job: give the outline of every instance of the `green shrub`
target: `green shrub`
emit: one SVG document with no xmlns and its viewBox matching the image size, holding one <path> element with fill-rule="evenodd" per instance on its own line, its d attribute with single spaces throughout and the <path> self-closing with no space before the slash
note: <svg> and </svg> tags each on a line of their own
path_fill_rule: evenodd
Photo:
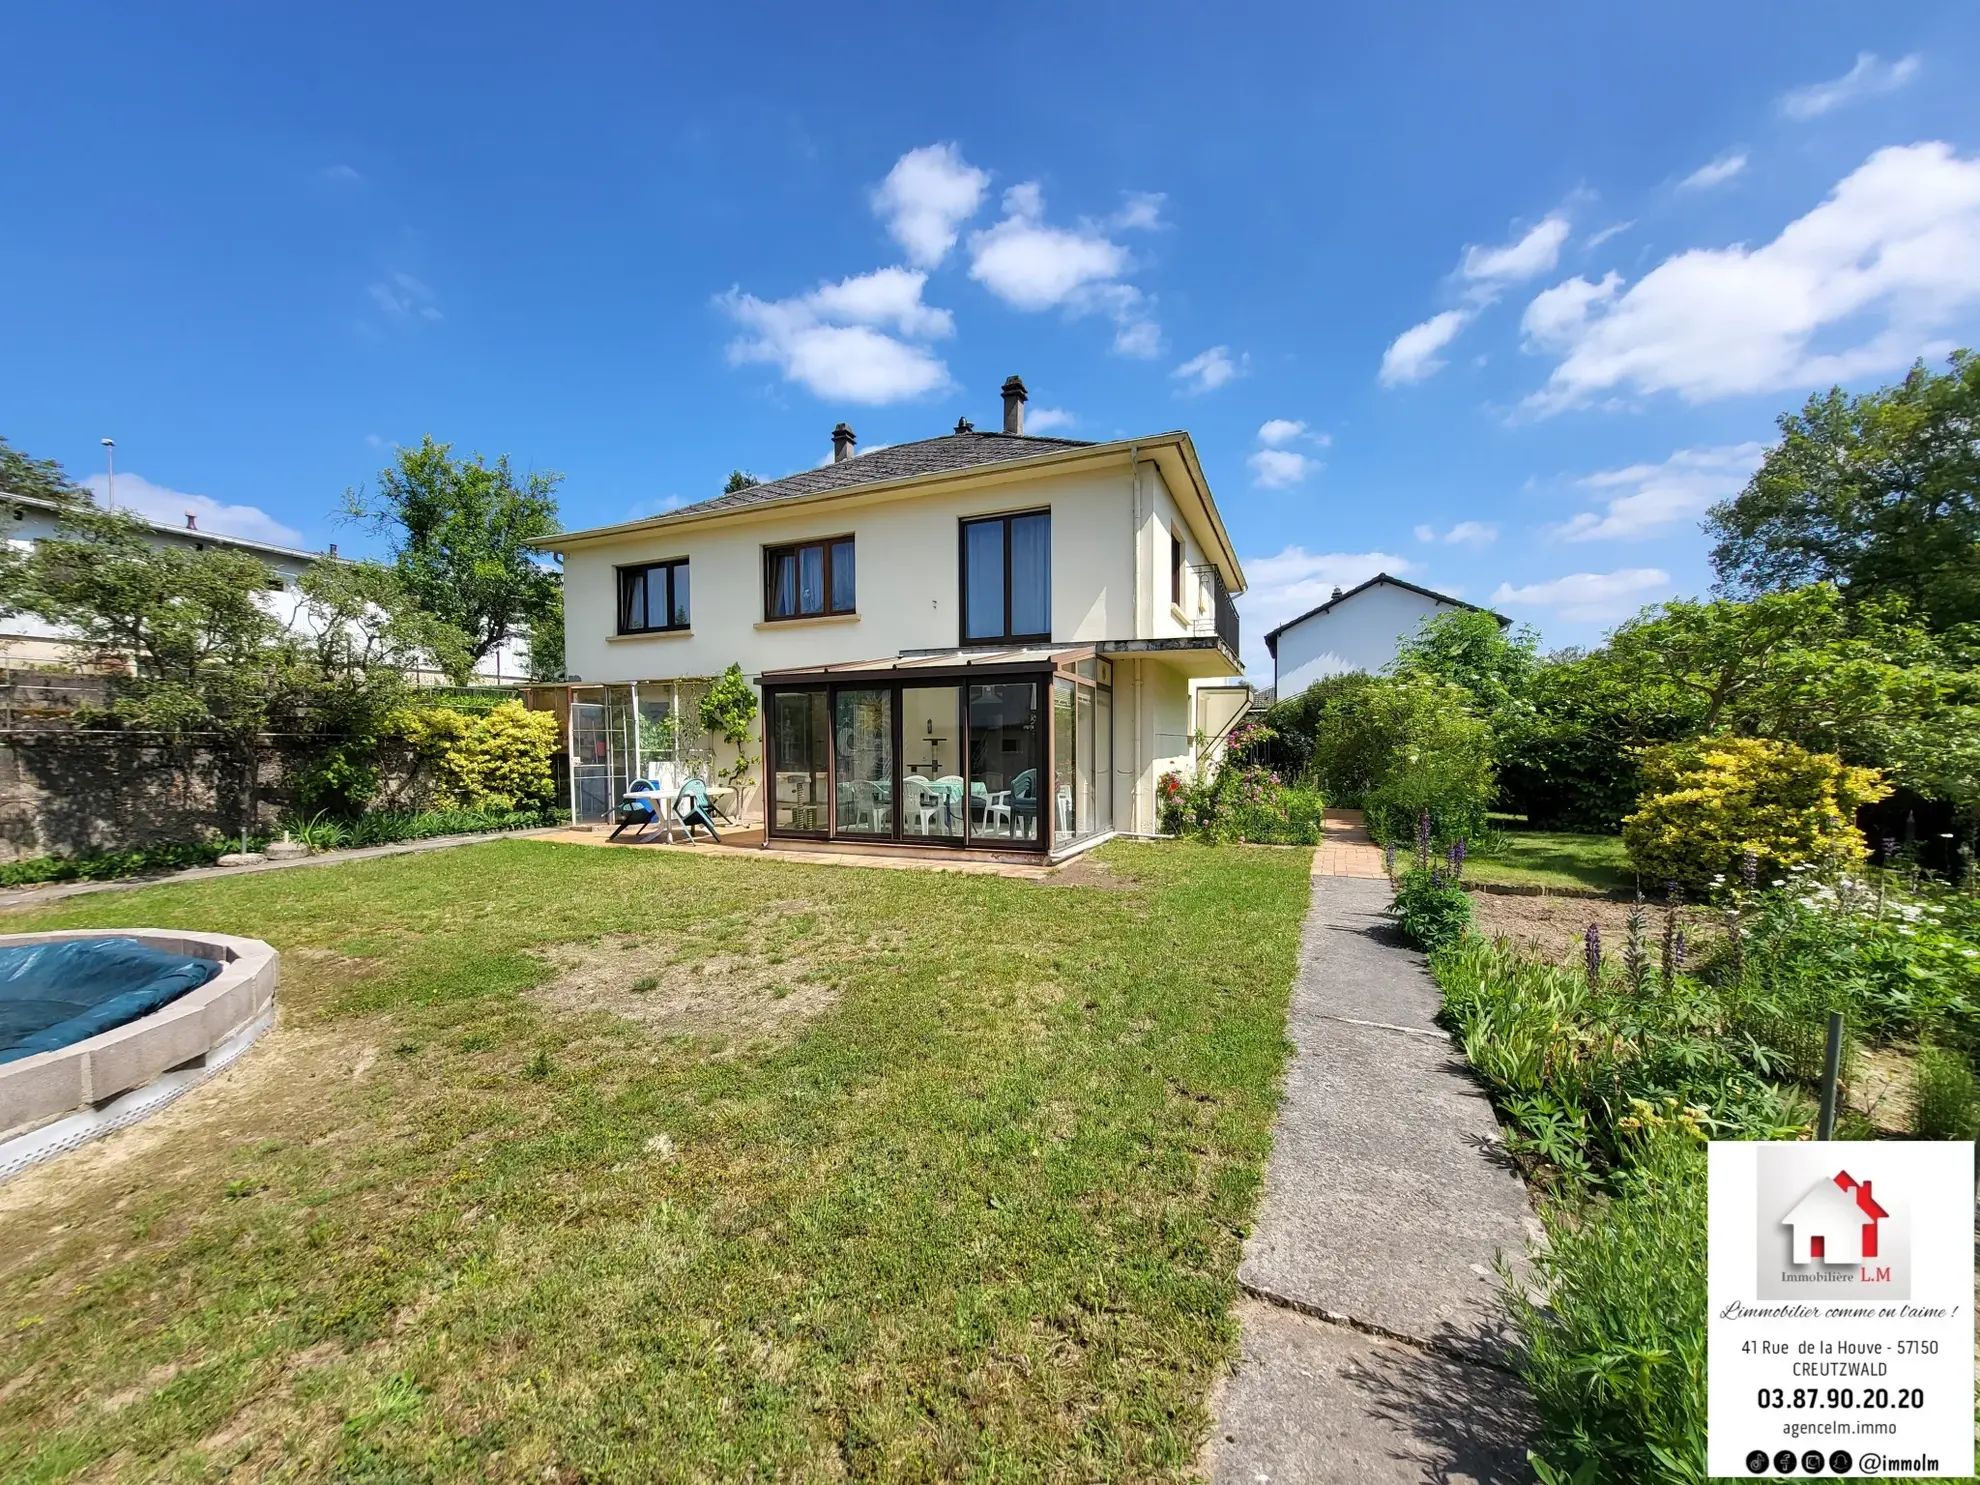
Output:
<svg viewBox="0 0 1980 1485">
<path fill-rule="evenodd" d="M 48 856 L 28 858 L 0 865 L 0 887 L 14 887 L 73 881 L 109 880 L 157 872 L 212 866 L 220 855 L 240 849 L 240 841 L 166 843 L 121 851 L 91 852 L 72 857 Z M 250 838 L 250 845 L 259 845 L 262 838 Z"/>
<path fill-rule="evenodd" d="M 1364 672 L 1347 672 L 1319 681 L 1294 697 L 1283 699 L 1267 710 L 1263 725 L 1275 736 L 1271 751 L 1284 776 L 1310 782 L 1339 804 L 1359 809 L 1366 793 L 1378 783 L 1391 755 L 1388 742 L 1372 724 L 1366 701 L 1368 690 L 1388 683 Z"/>
<path fill-rule="evenodd" d="M 1425 869 L 1413 868 L 1404 873 L 1389 910 L 1396 919 L 1401 935 L 1410 946 L 1428 952 L 1456 944 L 1472 923 L 1472 906 L 1469 893 L 1455 880 L 1447 878 L 1441 868 Z"/>
<path fill-rule="evenodd" d="M 509 699 L 476 716 L 450 708 L 430 707 L 403 710 L 395 719 L 395 730 L 410 744 L 416 756 L 432 771 L 433 798 L 442 806 L 487 810 L 527 808 L 545 804 L 554 794 L 552 763 L 558 732 L 555 714 L 528 710 L 518 701 Z"/>
<path fill-rule="evenodd" d="M 1749 738 L 1714 738 L 1658 746 L 1640 754 L 1648 793 L 1622 827 L 1625 844 L 1641 877 L 1651 882 L 1676 881 L 1693 892 L 1711 889 L 1715 877 L 1730 881 L 1748 851 L 1758 856 L 1762 872 L 1772 877 L 1804 863 L 1830 873 L 1861 864 L 1867 852 L 1853 821 L 1856 809 L 1891 792 L 1877 770 L 1848 766 L 1832 754 L 1814 754 L 1792 744 Z"/>
<path fill-rule="evenodd" d="M 1159 821 L 1165 833 L 1193 835 L 1206 841 L 1263 844 L 1316 845 L 1322 839 L 1325 804 L 1320 792 L 1307 786 L 1287 786 L 1279 775 L 1260 764 L 1240 761 L 1256 738 L 1254 733 L 1235 734 L 1224 763 L 1189 780 L 1176 773 L 1164 774 L 1158 783 Z"/>
<path fill-rule="evenodd" d="M 376 811 L 367 814 L 348 826 L 347 845 L 358 848 L 452 835 L 535 828 L 559 822 L 556 812 L 540 808 L 515 810 L 444 809 L 427 811 Z"/>
<path fill-rule="evenodd" d="M 1976 1111 L 1976 1088 L 1973 1070 L 1962 1055 L 1940 1048 L 1926 1045 L 1918 1051 L 1912 1070 L 1912 1132 L 1924 1140 L 1972 1140 L 1980 1130 L 1980 1111 Z"/>
<path fill-rule="evenodd" d="M 1558 1478 L 1599 1480 L 1604 1485 L 1705 1481 L 1706 1193 L 1704 1147 L 1682 1129 L 1665 1126 L 1634 1138 L 1633 1158 L 1609 1199 L 1575 1208 L 1554 1205 L 1544 1210 L 1549 1242 L 1531 1253 L 1535 1282 L 1547 1301 L 1539 1304 L 1509 1277 L 1504 1290 L 1512 1321 L 1523 1342 L 1519 1364 L 1542 1424 L 1535 1454 Z"/>
</svg>

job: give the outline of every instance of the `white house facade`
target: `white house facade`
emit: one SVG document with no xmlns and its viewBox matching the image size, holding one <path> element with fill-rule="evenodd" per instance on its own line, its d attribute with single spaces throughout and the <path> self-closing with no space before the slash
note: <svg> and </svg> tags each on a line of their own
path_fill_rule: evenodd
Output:
<svg viewBox="0 0 1980 1485">
<path fill-rule="evenodd" d="M 543 544 L 563 556 L 573 808 L 581 824 L 607 819 L 627 786 L 685 731 L 708 681 L 737 663 L 763 700 L 752 793 L 770 844 L 819 840 L 1061 854 L 1115 832 L 1155 829 L 1155 783 L 1166 770 L 1188 770 L 1216 746 L 1250 693 L 1242 683 L 1233 595 L 1244 578 L 1187 433 L 1095 444 L 1022 434 L 1023 383 L 1005 383 L 1005 431 L 979 433 L 964 420 L 951 434 L 859 455 L 847 425 L 836 428 L 832 464 L 644 520 L 562 535 Z"/>
<path fill-rule="evenodd" d="M 1446 613 L 1478 607 L 1382 573 L 1345 592 L 1337 588 L 1328 601 L 1271 631 L 1264 640 L 1274 661 L 1275 697 L 1287 700 L 1329 676 L 1356 671 L 1378 673 L 1396 658 L 1401 641 L 1414 634 L 1424 621 Z"/>
</svg>

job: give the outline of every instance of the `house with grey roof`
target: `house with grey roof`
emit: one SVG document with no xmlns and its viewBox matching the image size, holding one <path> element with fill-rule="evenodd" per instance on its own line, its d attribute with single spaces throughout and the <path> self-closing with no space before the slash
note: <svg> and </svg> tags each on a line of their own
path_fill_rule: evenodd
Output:
<svg viewBox="0 0 1980 1485">
<path fill-rule="evenodd" d="M 1346 591 L 1336 587 L 1328 600 L 1267 633 L 1264 641 L 1274 663 L 1274 695 L 1289 699 L 1328 676 L 1355 671 L 1378 673 L 1395 659 L 1402 641 L 1415 633 L 1426 620 L 1451 611 L 1489 611 L 1383 572 Z M 1503 628 L 1511 620 L 1494 614 Z"/>
<path fill-rule="evenodd" d="M 1063 857 L 1120 831 L 1154 831 L 1158 779 L 1207 762 L 1247 703 L 1233 598 L 1245 580 L 1188 433 L 1173 431 L 1100 443 L 1025 434 L 1022 379 L 1005 381 L 1002 428 L 980 432 L 964 419 L 951 432 L 862 454 L 849 425 L 835 427 L 831 463 L 641 520 L 563 534 L 542 543 L 564 559 L 568 682 L 555 702 L 567 714 L 574 820 L 603 824 L 627 792 L 679 753 L 709 679 L 738 663 L 762 698 L 760 729 L 749 750 L 759 762 L 730 801 L 773 845 L 938 849 Z M 717 744 L 698 739 L 717 775 L 736 761 Z"/>
</svg>

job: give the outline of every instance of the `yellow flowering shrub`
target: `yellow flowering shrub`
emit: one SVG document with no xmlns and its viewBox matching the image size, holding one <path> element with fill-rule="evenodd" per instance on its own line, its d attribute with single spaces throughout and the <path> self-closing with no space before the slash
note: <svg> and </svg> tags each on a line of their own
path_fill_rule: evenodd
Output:
<svg viewBox="0 0 1980 1485">
<path fill-rule="evenodd" d="M 559 733 L 554 714 L 528 710 L 518 701 L 507 701 L 478 716 L 440 707 L 408 709 L 398 715 L 396 729 L 432 771 L 434 799 L 440 806 L 482 809 L 510 809 L 549 802 L 554 792 L 552 758 Z"/>
<path fill-rule="evenodd" d="M 1878 770 L 1847 765 L 1834 755 L 1811 753 L 1793 744 L 1752 738 L 1706 738 L 1646 749 L 1640 759 L 1647 788 L 1635 812 L 1624 820 L 1623 839 L 1637 872 L 1650 885 L 1674 881 L 1695 892 L 1709 888 L 1715 875 L 1735 879 L 1745 852 L 1755 853 L 1765 874 L 1808 863 L 1828 871 L 1859 865 L 1867 851 L 1854 821 L 1858 807 L 1884 798 L 1892 791 Z"/>
</svg>

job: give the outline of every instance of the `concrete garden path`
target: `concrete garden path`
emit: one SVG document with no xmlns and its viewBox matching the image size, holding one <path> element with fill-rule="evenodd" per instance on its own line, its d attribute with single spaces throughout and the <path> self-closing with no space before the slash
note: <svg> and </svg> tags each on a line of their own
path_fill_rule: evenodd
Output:
<svg viewBox="0 0 1980 1485">
<path fill-rule="evenodd" d="M 1531 1427 L 1524 1391 L 1509 1367 L 1493 1266 L 1501 1251 L 1517 1259 L 1536 1230 L 1523 1185 L 1501 1156 L 1495 1117 L 1449 1036 L 1434 1025 L 1440 997 L 1419 956 L 1402 947 L 1383 911 L 1391 895 L 1386 881 L 1326 873 L 1317 858 L 1288 1028 L 1296 1047 L 1267 1171 L 1265 1199 L 1239 1269 L 1242 1359 L 1215 1399 L 1207 1470 L 1220 1485 L 1293 1485 L 1298 1482 L 1530 1481 L 1525 1455 Z"/>
</svg>

